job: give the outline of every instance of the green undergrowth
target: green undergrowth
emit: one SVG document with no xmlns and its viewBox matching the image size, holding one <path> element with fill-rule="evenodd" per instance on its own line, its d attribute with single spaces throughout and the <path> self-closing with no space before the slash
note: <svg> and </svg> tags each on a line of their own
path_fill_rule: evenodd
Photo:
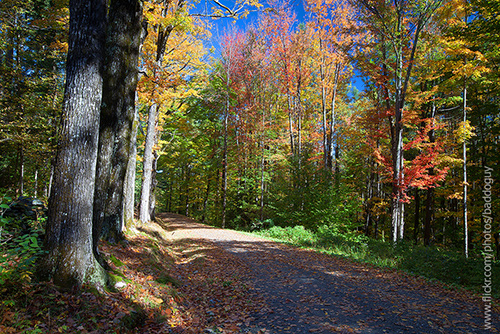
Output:
<svg viewBox="0 0 500 334">
<path fill-rule="evenodd" d="M 345 257 L 359 262 L 368 263 L 380 267 L 402 270 L 411 274 L 422 276 L 431 280 L 437 280 L 450 285 L 462 287 L 482 294 L 484 281 L 484 259 L 479 256 L 472 256 L 467 259 L 460 253 L 432 246 L 427 247 L 404 242 L 394 245 L 390 243 L 372 239 L 361 235 L 348 235 L 337 233 L 323 226 L 316 231 L 307 230 L 303 226 L 287 227 L 281 227 L 275 226 L 268 229 L 255 232 L 253 234 L 298 247 L 309 248 L 331 255 Z M 493 279 L 492 290 L 494 298 L 500 298 L 500 279 Z M 500 261 L 493 261 L 491 276 L 500 278 Z"/>
</svg>

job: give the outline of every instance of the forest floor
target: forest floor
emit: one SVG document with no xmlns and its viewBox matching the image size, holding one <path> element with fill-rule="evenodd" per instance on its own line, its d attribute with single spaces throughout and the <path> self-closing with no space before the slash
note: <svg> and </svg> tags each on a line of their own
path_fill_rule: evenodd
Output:
<svg viewBox="0 0 500 334">
<path fill-rule="evenodd" d="M 101 249 L 112 268 L 116 289 L 102 293 L 86 289 L 71 293 L 60 292 L 48 283 L 27 283 L 11 282 L 0 289 L 0 333 L 272 333 L 499 333 L 500 309 L 493 310 L 491 322 L 494 328 L 485 331 L 485 314 L 481 297 L 465 290 L 453 289 L 441 284 L 392 270 L 386 270 L 281 244 L 229 230 L 223 230 L 203 225 L 183 216 L 172 214 L 160 214 L 157 223 L 142 227 L 129 234 L 126 241 L 118 244 L 103 243 Z"/>
</svg>

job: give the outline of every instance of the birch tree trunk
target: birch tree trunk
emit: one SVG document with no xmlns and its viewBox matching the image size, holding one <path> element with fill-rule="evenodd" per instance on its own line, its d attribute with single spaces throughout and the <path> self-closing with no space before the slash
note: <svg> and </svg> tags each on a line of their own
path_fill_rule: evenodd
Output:
<svg viewBox="0 0 500 334">
<path fill-rule="evenodd" d="M 153 101 L 149 108 L 147 132 L 145 142 L 145 147 L 143 161 L 143 172 L 141 190 L 141 194 L 139 210 L 139 219 L 142 224 L 147 224 L 152 218 L 152 214 L 154 217 L 154 200 L 150 197 L 155 195 L 151 194 L 153 182 L 156 182 L 153 173 L 153 169 L 155 166 L 153 151 L 153 147 L 156 141 L 157 135 L 157 126 L 159 110 L 159 105 Z M 156 68 L 161 70 L 167 42 L 174 27 L 170 25 L 163 27 L 161 25 L 157 27 L 158 31 L 158 39 L 156 45 Z M 163 15 L 166 16 L 168 9 L 168 2 L 164 1 L 166 5 L 163 11 Z M 178 4 L 180 9 L 183 5 L 183 0 L 180 0 Z M 156 76 L 156 72 L 152 75 Z M 151 209 L 151 205 L 153 205 L 153 209 Z"/>
<path fill-rule="evenodd" d="M 150 213 L 150 198 L 153 169 L 153 147 L 155 139 L 157 112 L 157 104 L 153 103 L 149 108 L 147 131 L 145 143 L 143 162 L 143 171 L 141 193 L 140 206 L 139 219 L 142 224 L 146 224 L 151 220 Z"/>
</svg>

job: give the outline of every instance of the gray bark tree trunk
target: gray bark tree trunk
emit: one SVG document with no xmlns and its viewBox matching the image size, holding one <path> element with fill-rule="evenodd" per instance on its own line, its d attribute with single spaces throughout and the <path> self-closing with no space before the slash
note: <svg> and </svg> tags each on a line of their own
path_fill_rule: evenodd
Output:
<svg viewBox="0 0 500 334">
<path fill-rule="evenodd" d="M 142 224 L 146 224 L 151 220 L 150 213 L 150 198 L 153 169 L 153 147 L 155 140 L 157 112 L 157 104 L 155 102 L 150 106 L 149 111 L 148 122 L 143 161 L 143 171 L 141 193 L 141 197 L 139 219 Z"/>
<path fill-rule="evenodd" d="M 148 122 L 143 161 L 143 172 L 141 188 L 141 194 L 139 212 L 139 219 L 142 224 L 147 224 L 154 216 L 154 201 L 152 201 L 152 193 L 153 182 L 155 182 L 155 177 L 153 174 L 153 168 L 155 168 L 155 158 L 153 154 L 153 147 L 159 134 L 157 132 L 157 127 L 159 108 L 160 107 L 157 103 L 153 101 L 149 108 Z M 156 28 L 158 32 L 158 38 L 156 46 L 156 59 L 157 69 L 162 68 L 162 64 L 166 49 L 166 45 L 171 33 L 174 28 L 172 24 L 165 27 L 160 25 Z M 163 10 L 163 15 L 166 16 L 168 9 L 168 1 L 163 1 L 166 6 Z M 179 1 L 179 8 L 183 7 L 183 0 Z"/>
<path fill-rule="evenodd" d="M 134 210 L 135 204 L 134 200 L 135 196 L 136 161 L 137 149 L 136 143 L 137 135 L 138 124 L 139 122 L 137 112 L 135 112 L 134 125 L 133 123 L 132 135 L 130 143 L 130 148 L 125 179 L 124 189 L 123 208 L 123 219 L 125 227 L 129 227 L 133 225 L 134 221 Z"/>
<path fill-rule="evenodd" d="M 138 63 L 141 32 L 142 8 L 142 2 L 138 0 L 112 0 L 110 3 L 106 43 L 105 68 L 103 78 L 103 92 L 99 133 L 99 145 L 94 203 L 93 224 L 93 230 L 94 252 L 98 255 L 97 244 L 101 236 L 112 241 L 123 239 L 124 218 L 123 213 L 123 199 L 126 173 L 129 160 L 134 125 L 135 111 L 135 99 L 138 77 Z"/>
<path fill-rule="evenodd" d="M 99 119 L 102 90 L 102 69 L 104 54 L 106 19 L 106 0 L 91 0 L 87 1 L 71 0 L 69 5 L 70 13 L 69 46 L 66 69 L 66 81 L 64 98 L 62 123 L 55 166 L 54 181 L 49 202 L 49 210 L 45 241 L 46 254 L 39 264 L 36 272 L 41 279 L 53 279 L 54 283 L 63 288 L 71 288 L 87 282 L 97 286 L 105 285 L 107 278 L 106 273 L 95 258 L 92 247 L 92 221 L 94 188 L 98 147 Z"/>
</svg>

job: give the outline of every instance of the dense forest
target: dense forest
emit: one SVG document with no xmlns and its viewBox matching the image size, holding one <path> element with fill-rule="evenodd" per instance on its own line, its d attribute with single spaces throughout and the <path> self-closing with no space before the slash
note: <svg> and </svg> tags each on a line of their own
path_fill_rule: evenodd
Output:
<svg viewBox="0 0 500 334">
<path fill-rule="evenodd" d="M 493 0 L 372 1 L 368 0 L 305 0 L 301 3 L 279 0 L 202 4 L 186 1 L 94 0 L 90 1 L 0 0 L 0 127 L 0 191 L 3 214 L 11 200 L 23 196 L 40 198 L 48 203 L 48 219 L 42 222 L 45 235 L 44 258 L 38 272 L 65 286 L 88 280 L 99 282 L 100 255 L 96 244 L 100 237 L 116 241 L 131 224 L 147 224 L 159 212 L 176 212 L 215 226 L 251 231 L 294 226 L 358 243 L 377 240 L 391 244 L 405 243 L 451 250 L 465 257 L 480 258 L 486 244 L 498 260 L 500 253 L 499 196 L 500 82 L 500 2 Z M 25 229 L 2 217 L 0 228 L 3 234 Z M 212 35 L 213 28 L 221 20 L 236 21 L 219 36 Z M 73 274 L 72 256 L 83 268 Z M 243 26 L 247 14 L 256 19 Z"/>
</svg>

